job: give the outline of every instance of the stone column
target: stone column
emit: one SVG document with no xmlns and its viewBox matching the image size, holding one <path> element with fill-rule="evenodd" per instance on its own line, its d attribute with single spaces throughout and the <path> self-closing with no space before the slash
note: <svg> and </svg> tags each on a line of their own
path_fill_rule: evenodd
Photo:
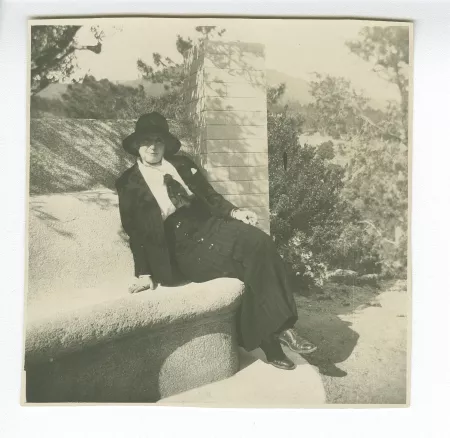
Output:
<svg viewBox="0 0 450 438">
<path fill-rule="evenodd" d="M 195 138 L 194 157 L 203 168 L 208 179 L 216 190 L 238 207 L 246 207 L 255 211 L 259 216 L 260 228 L 269 233 L 269 200 L 266 93 L 264 45 L 257 43 L 229 42 L 206 40 L 191 49 L 185 65 L 185 97 L 194 126 Z"/>
</svg>

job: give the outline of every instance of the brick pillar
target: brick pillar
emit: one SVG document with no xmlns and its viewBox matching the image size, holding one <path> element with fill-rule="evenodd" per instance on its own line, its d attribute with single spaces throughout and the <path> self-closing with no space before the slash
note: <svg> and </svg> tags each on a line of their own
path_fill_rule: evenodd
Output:
<svg viewBox="0 0 450 438">
<path fill-rule="evenodd" d="M 194 157 L 203 168 L 208 179 L 216 190 L 238 207 L 246 207 L 255 211 L 259 216 L 260 228 L 269 233 L 269 194 L 268 171 L 267 122 L 264 45 L 257 43 L 211 41 L 207 40 L 191 49 L 186 61 L 185 70 L 185 94 L 190 116 L 194 125 L 195 138 Z"/>
</svg>

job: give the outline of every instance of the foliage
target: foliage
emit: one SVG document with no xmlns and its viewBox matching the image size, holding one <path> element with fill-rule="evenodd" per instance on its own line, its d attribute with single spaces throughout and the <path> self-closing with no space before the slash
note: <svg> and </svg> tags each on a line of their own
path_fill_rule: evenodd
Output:
<svg viewBox="0 0 450 438">
<path fill-rule="evenodd" d="M 334 146 L 332 141 L 328 141 L 321 143 L 317 148 L 317 153 L 319 157 L 320 157 L 324 160 L 331 160 L 335 157 Z"/>
<path fill-rule="evenodd" d="M 310 82 L 310 93 L 315 101 L 309 104 L 308 109 L 312 112 L 307 116 L 312 119 L 309 128 L 324 135 L 329 135 L 336 139 L 347 141 L 357 136 L 363 140 L 379 138 L 385 141 L 395 140 L 400 142 L 404 141 L 401 120 L 397 111 L 398 107 L 391 101 L 385 112 L 376 111 L 371 108 L 367 97 L 353 89 L 349 81 L 341 77 L 336 77 L 315 73 L 315 79 Z"/>
<path fill-rule="evenodd" d="M 408 54 L 408 28 L 394 26 L 385 28 L 377 27 L 367 27 L 362 30 L 358 39 L 347 44 L 352 51 L 363 59 L 372 63 L 375 70 L 387 80 L 396 85 L 399 90 L 400 102 L 390 102 L 383 112 L 373 110 L 365 96 L 353 90 L 350 83 L 344 79 L 323 75 L 316 75 L 316 79 L 309 84 L 314 101 L 310 106 L 311 112 L 317 119 L 310 122 L 316 130 L 341 142 L 344 146 L 339 149 L 340 158 L 346 162 L 346 172 L 342 194 L 361 215 L 361 221 L 381 257 L 383 273 L 391 275 L 400 275 L 406 270 L 407 251 L 408 171 L 407 137 L 408 103 L 408 78 L 407 74 Z"/>
<path fill-rule="evenodd" d="M 180 96 L 184 77 L 183 70 L 183 63 L 193 43 L 192 39 L 177 36 L 176 47 L 182 58 L 182 62 L 177 62 L 158 53 L 153 53 L 153 66 L 147 64 L 139 58 L 137 68 L 144 80 L 157 84 L 164 84 L 166 92 L 157 97 L 148 95 L 143 86 L 133 87 L 113 83 L 107 79 L 97 80 L 91 76 L 87 76 L 79 83 L 70 84 L 60 99 L 43 98 L 36 94 L 52 82 L 59 82 L 72 76 L 76 67 L 75 50 L 90 50 L 97 54 L 101 52 L 101 42 L 105 35 L 99 27 L 92 27 L 91 31 L 99 43 L 95 46 L 82 46 L 77 43 L 76 35 L 82 26 L 32 26 L 32 82 L 31 117 L 37 118 L 50 116 L 74 118 L 101 119 L 135 119 L 145 112 L 154 111 L 162 112 L 168 119 L 176 120 L 181 129 L 181 137 L 189 142 L 192 140 L 192 122 L 188 119 L 187 108 Z M 221 37 L 226 30 L 212 26 L 197 26 L 195 30 L 199 33 L 199 41 L 210 38 Z"/>
<path fill-rule="evenodd" d="M 146 93 L 143 86 L 135 87 L 114 83 L 106 79 L 97 80 L 92 76 L 86 76 L 81 84 L 71 84 L 59 99 L 47 99 L 36 96 L 32 96 L 32 116 L 38 116 L 46 112 L 62 117 L 94 119 L 135 119 L 145 112 L 153 110 L 164 111 L 169 118 L 176 118 L 177 114 L 175 110 L 175 100 L 179 101 L 179 96 L 176 97 L 170 94 L 164 94 L 158 97 L 151 96 Z"/>
<path fill-rule="evenodd" d="M 33 96 L 31 108 L 33 117 L 45 116 L 45 113 L 50 113 L 59 117 L 71 118 L 96 119 L 125 119 L 132 118 L 146 107 L 150 103 L 150 99 L 146 95 L 142 87 L 138 88 L 129 87 L 113 83 L 106 79 L 98 81 L 93 76 L 86 76 L 81 84 L 70 84 L 59 99 L 46 99 L 39 96 Z"/>
<path fill-rule="evenodd" d="M 91 27 L 91 31 L 97 41 L 97 45 L 79 45 L 76 40 L 76 35 L 82 26 L 33 25 L 31 28 L 31 91 L 32 95 L 37 93 L 52 83 L 59 82 L 63 79 L 69 78 L 74 72 L 76 67 L 76 61 L 75 52 L 78 50 L 88 50 L 96 54 L 101 53 L 102 43 L 101 43 L 104 33 L 96 26 Z"/>
<path fill-rule="evenodd" d="M 284 259 L 295 272 L 300 284 L 306 286 L 312 285 L 321 286 L 329 268 L 347 268 L 370 273 L 379 271 L 379 261 L 373 240 L 365 232 L 359 213 L 341 196 L 344 189 L 345 169 L 330 160 L 335 156 L 332 142 L 324 143 L 317 148 L 299 144 L 298 137 L 301 132 L 303 119 L 286 105 L 281 109 L 278 103 L 283 91 L 283 86 L 268 91 L 268 126 L 271 232 L 278 248 Z M 283 156 L 285 152 L 289 158 L 286 172 L 283 166 Z"/>
<path fill-rule="evenodd" d="M 309 81 L 310 93 L 314 98 L 314 103 L 309 105 L 315 108 L 315 113 L 321 115 L 314 120 L 312 128 L 317 132 L 324 133 L 335 138 L 341 138 L 344 133 L 348 136 L 363 132 L 367 129 L 366 122 L 361 116 L 367 104 L 368 99 L 350 88 L 350 81 L 340 78 L 335 78 L 328 75 L 323 75 L 316 73 L 315 80 Z"/>
<path fill-rule="evenodd" d="M 326 264 L 323 263 L 315 252 L 307 250 L 308 240 L 305 233 L 295 231 L 292 237 L 285 243 L 278 244 L 278 249 L 283 258 L 285 263 L 292 269 L 295 274 L 295 279 L 299 285 L 308 288 L 312 286 L 322 287 L 327 277 L 328 272 Z"/>
<path fill-rule="evenodd" d="M 154 66 L 149 65 L 140 58 L 137 62 L 137 67 L 143 78 L 154 83 L 159 83 L 164 84 L 166 90 L 175 93 L 179 92 L 184 80 L 184 63 L 188 55 L 189 51 L 193 46 L 193 40 L 190 38 L 185 39 L 178 33 L 176 43 L 176 48 L 182 59 L 181 62 L 176 62 L 170 58 L 164 56 L 157 52 L 153 52 L 153 58 Z M 221 37 L 224 33 L 226 29 L 219 29 L 215 26 L 198 26 L 194 29 L 201 34 L 197 42 L 214 37 Z"/>
<path fill-rule="evenodd" d="M 177 62 L 158 53 L 153 53 L 153 67 L 141 60 L 137 60 L 137 67 L 143 79 L 155 84 L 164 84 L 165 92 L 159 96 L 150 96 L 142 85 L 135 87 L 114 83 L 106 79 L 97 80 L 92 76 L 86 76 L 81 82 L 69 85 L 61 97 L 52 99 L 31 95 L 31 118 L 52 117 L 98 119 L 137 119 L 141 114 L 152 111 L 160 111 L 170 120 L 175 120 L 180 128 L 179 133 L 181 139 L 189 143 L 192 139 L 192 123 L 187 114 L 187 108 L 180 96 L 184 77 L 182 64 L 194 42 L 189 38 L 185 39 L 178 35 L 175 45 L 183 61 Z M 33 26 L 32 41 L 32 59 L 36 60 L 35 64 L 48 73 L 36 86 L 34 92 L 38 92 L 45 86 L 52 82 L 57 82 L 72 75 L 76 66 L 75 50 L 92 50 L 99 54 L 104 33 L 98 28 L 91 28 L 95 38 L 99 41 L 99 45 L 94 47 L 77 45 L 76 36 L 81 26 Z M 212 26 L 198 26 L 196 30 L 199 34 L 199 40 L 222 36 L 225 30 Z M 39 76 L 35 76 L 35 80 L 41 80 Z M 50 62 L 53 55 L 55 63 Z"/>
<path fill-rule="evenodd" d="M 357 40 L 347 42 L 347 45 L 351 51 L 364 60 L 373 64 L 374 71 L 384 79 L 396 85 L 399 91 L 401 100 L 401 107 L 397 110 L 401 115 L 404 138 L 408 139 L 408 105 L 409 83 L 408 71 L 409 63 L 409 28 L 406 26 L 391 26 L 383 27 L 375 26 L 373 27 L 364 27 L 361 31 Z"/>
</svg>

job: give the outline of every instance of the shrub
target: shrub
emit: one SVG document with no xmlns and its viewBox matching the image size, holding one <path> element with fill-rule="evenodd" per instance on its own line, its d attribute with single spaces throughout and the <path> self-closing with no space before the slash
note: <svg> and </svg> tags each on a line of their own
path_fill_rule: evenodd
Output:
<svg viewBox="0 0 450 438">
<path fill-rule="evenodd" d="M 286 106 L 283 110 L 268 112 L 271 231 L 279 251 L 285 261 L 292 270 L 300 284 L 306 287 L 323 285 L 328 269 L 342 268 L 355 270 L 364 274 L 380 272 L 381 268 L 379 255 L 376 246 L 376 238 L 366 231 L 361 223 L 361 217 L 357 210 L 343 198 L 345 168 L 330 161 L 334 156 L 332 144 L 327 143 L 318 148 L 307 145 L 300 145 L 298 140 L 303 120 Z"/>
</svg>

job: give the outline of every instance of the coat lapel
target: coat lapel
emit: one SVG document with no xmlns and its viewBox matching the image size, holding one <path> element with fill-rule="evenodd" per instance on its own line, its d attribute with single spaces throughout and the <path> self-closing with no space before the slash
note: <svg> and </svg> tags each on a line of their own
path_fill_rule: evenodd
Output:
<svg viewBox="0 0 450 438">
<path fill-rule="evenodd" d="M 160 208 L 154 196 L 145 180 L 136 163 L 133 167 L 133 171 L 129 178 L 130 189 L 136 191 L 135 196 L 138 208 L 141 212 L 137 216 L 140 223 L 140 228 L 144 231 L 145 235 L 155 243 L 162 245 L 165 241 L 164 232 L 164 226 Z"/>
<path fill-rule="evenodd" d="M 197 184 L 195 184 L 195 179 L 193 176 L 190 166 L 186 165 L 185 161 L 180 160 L 178 156 L 174 156 L 169 159 L 167 159 L 175 168 L 182 179 L 191 191 L 193 193 L 199 198 L 203 198 L 202 193 L 200 193 Z"/>
</svg>

